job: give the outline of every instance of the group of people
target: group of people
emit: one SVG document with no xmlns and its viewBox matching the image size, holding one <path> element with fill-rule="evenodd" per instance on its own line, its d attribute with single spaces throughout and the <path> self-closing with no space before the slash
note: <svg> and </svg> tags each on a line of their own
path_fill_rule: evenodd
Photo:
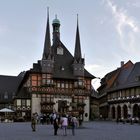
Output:
<svg viewBox="0 0 140 140">
<path fill-rule="evenodd" d="M 69 116 L 65 114 L 64 114 L 61 116 L 56 113 L 52 113 L 50 116 L 50 121 L 53 126 L 54 130 L 54 135 L 57 135 L 58 134 L 58 130 L 60 127 L 63 131 L 63 135 L 66 136 L 67 136 L 67 129 L 68 127 L 71 128 L 73 137 L 75 134 L 75 128 L 77 127 L 78 123 L 77 118 L 73 115 L 69 115 Z M 37 116 L 36 113 L 34 113 L 32 114 L 31 123 L 32 131 L 36 131 Z"/>
<path fill-rule="evenodd" d="M 60 119 L 56 117 L 56 119 L 55 117 L 53 122 L 54 130 L 54 135 L 57 135 L 58 128 L 61 127 L 63 131 L 63 135 L 66 136 L 67 134 L 67 129 L 69 126 L 72 130 L 72 134 L 74 137 L 75 133 L 75 129 L 77 126 L 78 122 L 76 117 L 74 116 L 68 116 L 68 118 L 65 114 L 63 115 L 62 116 Z"/>
</svg>

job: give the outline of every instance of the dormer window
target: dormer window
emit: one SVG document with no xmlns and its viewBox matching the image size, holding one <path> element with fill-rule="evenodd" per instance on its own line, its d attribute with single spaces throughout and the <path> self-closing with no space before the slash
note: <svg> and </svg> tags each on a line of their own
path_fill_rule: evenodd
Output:
<svg viewBox="0 0 140 140">
<path fill-rule="evenodd" d="M 65 70 L 63 65 L 62 67 L 61 65 L 61 70 L 64 71 Z"/>
<path fill-rule="evenodd" d="M 63 55 L 63 49 L 60 45 L 58 48 L 57 46 L 57 54 L 62 55 Z"/>
<path fill-rule="evenodd" d="M 47 63 L 43 62 L 43 66 L 46 66 L 46 64 Z"/>
<path fill-rule="evenodd" d="M 4 99 L 8 99 L 8 94 L 9 93 L 5 92 L 4 97 Z"/>
<path fill-rule="evenodd" d="M 135 79 L 135 81 L 140 81 L 140 76 L 136 76 Z"/>
<path fill-rule="evenodd" d="M 79 86 L 83 86 L 83 81 L 82 80 L 78 80 L 78 84 Z"/>
</svg>

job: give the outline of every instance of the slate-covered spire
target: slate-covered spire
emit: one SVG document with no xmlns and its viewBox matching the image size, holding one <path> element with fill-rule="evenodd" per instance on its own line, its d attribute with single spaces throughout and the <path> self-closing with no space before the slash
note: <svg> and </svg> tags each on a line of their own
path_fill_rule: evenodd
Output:
<svg viewBox="0 0 140 140">
<path fill-rule="evenodd" d="M 75 47 L 74 58 L 78 61 L 80 61 L 82 57 L 81 52 L 80 38 L 79 30 L 78 19 L 78 14 L 77 17 L 77 25 L 76 36 Z"/>
<path fill-rule="evenodd" d="M 44 48 L 43 55 L 42 59 L 47 59 L 51 57 L 51 45 L 50 36 L 50 32 L 49 19 L 49 7 L 47 10 L 47 21 L 46 32 L 45 37 Z"/>
<path fill-rule="evenodd" d="M 75 76 L 79 78 L 84 76 L 84 58 L 82 58 L 81 52 L 80 37 L 79 33 L 78 18 L 78 14 L 77 17 L 77 27 L 76 34 L 75 49 L 74 55 L 73 68 L 73 72 Z"/>
</svg>

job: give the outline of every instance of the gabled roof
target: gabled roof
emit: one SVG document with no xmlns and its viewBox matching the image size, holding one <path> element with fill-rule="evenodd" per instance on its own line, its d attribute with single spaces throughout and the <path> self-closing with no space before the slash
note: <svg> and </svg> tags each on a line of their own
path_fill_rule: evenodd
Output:
<svg viewBox="0 0 140 140">
<path fill-rule="evenodd" d="M 54 78 L 59 78 L 70 79 L 74 79 L 76 78 L 73 73 L 73 64 L 72 66 L 74 59 L 74 58 L 71 53 L 70 53 L 64 45 L 60 40 L 57 40 L 56 44 L 55 42 L 54 45 L 52 47 L 54 54 L 54 75 L 53 73 Z M 96 78 L 85 69 L 84 71 L 84 75 L 82 76 L 89 78 Z M 57 49 L 59 44 L 60 48 L 61 46 L 63 50 L 63 55 L 61 55 L 57 54 Z"/>
<path fill-rule="evenodd" d="M 129 61 L 121 67 L 120 66 L 120 70 L 119 73 L 114 82 L 112 86 L 109 90 L 117 90 L 118 89 L 127 87 L 128 78 L 132 71 L 134 67 L 134 64 L 130 61 Z"/>
<path fill-rule="evenodd" d="M 62 42 L 58 40 L 58 42 L 55 42 L 53 46 L 52 46 L 54 57 L 54 70 L 53 77 L 56 78 L 73 79 L 75 78 L 73 74 L 72 64 L 73 62 L 73 57 L 69 51 L 67 49 Z M 58 44 L 63 50 L 63 55 L 61 55 L 57 54 L 57 52 Z"/>
<path fill-rule="evenodd" d="M 79 33 L 78 20 L 77 23 L 76 40 L 75 44 L 75 48 L 74 57 L 72 55 L 67 49 L 63 43 L 61 42 L 60 37 L 58 30 L 55 30 L 55 33 L 53 31 L 53 44 L 54 45 L 50 46 L 50 37 L 49 20 L 49 15 L 48 15 L 46 31 L 45 43 L 44 46 L 43 57 L 42 59 L 48 60 L 52 61 L 52 64 L 54 61 L 54 68 L 53 75 L 52 73 L 53 78 L 70 79 L 76 79 L 78 78 L 74 76 L 73 68 L 73 64 L 76 60 L 76 64 L 78 62 L 79 66 L 82 62 L 82 65 L 84 65 L 84 60 L 81 56 L 80 36 Z M 31 71 L 29 72 L 40 73 L 42 72 L 41 63 L 42 60 L 37 61 L 39 62 L 33 64 L 33 68 L 29 70 Z M 83 78 L 84 77 L 92 79 L 96 77 L 91 74 L 85 69 L 84 70 Z M 58 48 L 63 49 L 63 54 L 59 54 L 57 53 L 57 49 L 60 49 Z M 49 55 L 51 59 L 48 59 L 48 57 Z M 60 26 L 59 22 L 58 25 L 56 26 Z M 54 26 L 54 21 L 53 23 L 53 28 Z M 55 38 L 54 37 L 55 34 Z"/>
<path fill-rule="evenodd" d="M 105 77 L 101 79 L 101 85 L 97 90 L 101 92 L 103 92 L 108 89 L 111 88 L 118 75 L 120 71 L 120 68 L 117 69 L 108 73 L 104 76 Z"/>
<path fill-rule="evenodd" d="M 129 87 L 131 85 L 132 87 L 132 80 L 133 82 L 135 78 L 134 77 L 136 76 L 133 76 L 137 74 L 135 73 L 139 74 L 138 73 L 140 74 L 140 72 L 138 72 L 139 67 L 137 63 L 135 65 L 130 61 L 129 61 L 122 66 L 111 72 L 110 72 L 107 74 L 105 76 L 101 81 L 101 85 L 98 89 L 98 91 L 103 92 L 109 92 L 107 91 L 111 92 L 110 91 L 118 90 L 120 89 Z"/>
<path fill-rule="evenodd" d="M 26 99 L 30 99 L 31 98 L 31 94 L 30 93 L 26 87 L 22 87 L 18 92 L 17 96 L 14 98 L 19 98 L 22 99 L 20 98 Z"/>
<path fill-rule="evenodd" d="M 126 86 L 131 86 L 129 85 L 136 86 L 140 86 L 140 62 L 139 62 L 135 63 L 135 64 L 130 74 L 127 79 Z"/>
<path fill-rule="evenodd" d="M 24 73 L 23 71 L 22 73 L 21 73 L 17 76 L 12 76 L 0 75 L 0 99 L 4 101 L 5 100 L 11 100 L 15 95 L 22 80 L 24 76 L 23 77 Z M 4 98 L 4 96 L 6 93 L 8 98 Z"/>
<path fill-rule="evenodd" d="M 69 79 L 76 79 L 76 78 L 73 73 L 73 65 L 74 57 L 72 55 L 67 49 L 64 45 L 59 39 L 60 38 L 57 38 L 54 43 L 52 47 L 51 47 L 54 59 L 54 69 L 53 76 L 54 78 Z M 37 61 L 39 62 L 33 64 L 33 68 L 29 71 L 37 73 L 41 73 L 41 60 Z M 84 75 L 82 76 L 93 79 L 94 78 L 96 77 L 91 74 L 85 69 L 84 70 Z M 57 54 L 57 48 L 60 47 L 63 49 L 63 55 Z"/>
</svg>

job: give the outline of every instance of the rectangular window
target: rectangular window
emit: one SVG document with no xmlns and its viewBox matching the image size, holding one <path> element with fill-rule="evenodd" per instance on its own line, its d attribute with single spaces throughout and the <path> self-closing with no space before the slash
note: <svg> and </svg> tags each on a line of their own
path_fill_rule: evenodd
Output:
<svg viewBox="0 0 140 140">
<path fill-rule="evenodd" d="M 64 88 L 64 83 L 61 83 L 61 88 Z"/>
<path fill-rule="evenodd" d="M 26 106 L 26 100 L 22 100 L 22 106 Z"/>
<path fill-rule="evenodd" d="M 80 80 L 78 83 L 79 86 L 82 86 L 83 85 L 83 81 Z"/>
<path fill-rule="evenodd" d="M 37 86 L 37 81 L 32 81 L 32 86 Z"/>
<path fill-rule="evenodd" d="M 47 96 L 46 101 L 49 102 L 50 102 L 50 96 Z"/>
<path fill-rule="evenodd" d="M 131 96 L 134 96 L 135 95 L 134 90 L 134 88 L 132 88 L 131 91 Z"/>
<path fill-rule="evenodd" d="M 6 91 L 4 94 L 4 99 L 8 99 L 8 93 Z"/>
<path fill-rule="evenodd" d="M 46 79 L 42 79 L 42 84 L 46 84 Z"/>
<path fill-rule="evenodd" d="M 42 74 L 42 78 L 46 78 L 46 74 Z"/>
<path fill-rule="evenodd" d="M 21 106 L 21 100 L 19 99 L 17 99 L 17 106 Z"/>
<path fill-rule="evenodd" d="M 140 95 L 140 87 L 137 87 L 136 90 L 136 95 Z"/>
<path fill-rule="evenodd" d="M 122 97 L 122 91 L 119 91 L 119 97 Z"/>
<path fill-rule="evenodd" d="M 29 100 L 27 100 L 27 106 L 31 106 L 31 101 Z"/>
<path fill-rule="evenodd" d="M 126 92 L 126 97 L 129 97 L 129 89 L 127 89 Z"/>
<path fill-rule="evenodd" d="M 57 83 L 57 88 L 60 88 L 60 83 Z"/>
<path fill-rule="evenodd" d="M 78 83 L 76 82 L 74 82 L 74 87 L 77 87 L 78 85 Z"/>
<path fill-rule="evenodd" d="M 67 82 L 65 86 L 66 86 L 67 89 L 68 87 L 68 83 Z"/>
<path fill-rule="evenodd" d="M 72 84 L 70 82 L 69 87 L 70 88 L 72 88 Z"/>
<path fill-rule="evenodd" d="M 32 80 L 37 80 L 37 76 L 36 75 L 32 75 Z"/>
<path fill-rule="evenodd" d="M 49 79 L 47 79 L 47 84 L 51 84 L 51 80 Z"/>
</svg>

